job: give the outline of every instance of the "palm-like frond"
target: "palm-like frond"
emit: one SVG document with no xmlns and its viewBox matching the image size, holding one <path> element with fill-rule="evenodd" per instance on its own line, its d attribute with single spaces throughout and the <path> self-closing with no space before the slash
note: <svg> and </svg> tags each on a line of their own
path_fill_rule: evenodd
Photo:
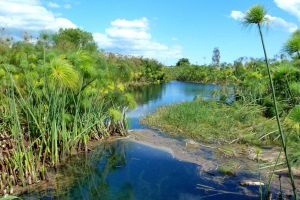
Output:
<svg viewBox="0 0 300 200">
<path fill-rule="evenodd" d="M 118 121 L 122 119 L 122 113 L 118 110 L 114 108 L 110 108 L 108 111 L 108 113 L 112 120 L 114 122 Z"/>
<path fill-rule="evenodd" d="M 269 80 L 271 88 L 272 94 L 273 103 L 275 111 L 275 114 L 281 141 L 282 148 L 285 156 L 286 162 L 288 168 L 289 174 L 290 179 L 293 190 L 294 198 L 297 200 L 298 196 L 296 187 L 290 162 L 288 153 L 287 152 L 286 137 L 283 131 L 278 110 L 278 109 L 275 90 L 272 78 L 272 73 L 269 65 L 267 53 L 261 28 L 262 28 L 262 26 L 268 19 L 267 13 L 263 6 L 259 5 L 255 5 L 249 9 L 246 14 L 243 21 L 244 25 L 249 25 L 256 24 L 258 27 L 259 32 L 264 53 L 265 61 L 268 73 Z M 269 187 L 268 190 L 270 189 Z"/>
<path fill-rule="evenodd" d="M 267 21 L 268 18 L 266 16 L 267 13 L 263 6 L 259 5 L 254 5 L 247 11 L 245 16 L 244 17 L 243 23 L 246 25 L 255 24 L 261 24 Z"/>
<path fill-rule="evenodd" d="M 292 121 L 296 124 L 298 124 L 298 128 L 300 124 L 300 105 L 298 105 L 294 107 L 290 112 L 287 117 L 288 119 Z"/>
<path fill-rule="evenodd" d="M 300 30 L 298 30 L 294 32 L 292 36 L 287 42 L 284 47 L 284 52 L 285 50 L 288 54 L 292 55 L 292 54 L 297 52 L 300 51 Z"/>
<path fill-rule="evenodd" d="M 296 96 L 300 97 L 300 83 L 298 82 L 292 82 L 290 85 L 291 92 Z"/>
<path fill-rule="evenodd" d="M 50 80 L 52 84 L 65 88 L 71 89 L 75 89 L 78 88 L 79 82 L 79 74 L 67 60 L 61 57 L 60 57 L 52 60 L 50 64 L 51 68 Z"/>
<path fill-rule="evenodd" d="M 84 77 L 85 77 L 89 78 L 94 76 L 98 73 L 96 73 L 95 64 L 95 60 L 88 52 L 84 51 L 77 51 L 79 52 L 75 52 L 71 57 L 72 62 L 76 68 L 77 69 L 81 72 L 83 73 Z"/>
<path fill-rule="evenodd" d="M 283 65 L 279 66 L 276 70 L 274 75 L 278 78 L 287 77 L 285 76 L 296 75 L 298 72 L 299 74 L 299 69 L 291 65 Z"/>
</svg>

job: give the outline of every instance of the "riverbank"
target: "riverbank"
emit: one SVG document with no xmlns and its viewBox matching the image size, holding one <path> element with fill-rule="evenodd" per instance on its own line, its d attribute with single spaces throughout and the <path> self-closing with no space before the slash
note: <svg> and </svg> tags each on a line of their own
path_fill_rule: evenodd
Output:
<svg viewBox="0 0 300 200">
<path fill-rule="evenodd" d="M 155 112 L 147 116 L 141 120 L 142 123 L 151 127 L 157 128 L 162 131 L 167 132 L 173 135 L 180 135 L 191 138 L 197 141 L 209 143 L 227 144 L 238 143 L 242 143 L 254 145 L 259 145 L 278 144 L 272 140 L 277 136 L 276 129 L 276 122 L 272 119 L 268 119 L 262 116 L 263 109 L 261 107 L 254 105 L 242 105 L 238 103 L 234 103 L 231 105 L 215 101 L 206 101 L 199 99 L 193 100 L 195 101 L 171 105 L 158 108 Z M 275 132 L 272 134 L 265 134 Z"/>
<path fill-rule="evenodd" d="M 48 166 L 46 169 L 46 179 L 37 181 L 32 183 L 25 186 L 16 185 L 10 193 L 17 196 L 25 193 L 36 192 L 46 191 L 50 189 L 54 189 L 59 185 L 60 185 L 59 181 L 61 181 L 64 176 L 64 174 L 59 173 L 60 169 L 65 167 L 67 165 L 73 160 L 81 157 L 82 156 L 86 155 L 100 147 L 104 144 L 109 144 L 121 139 L 125 139 L 129 137 L 127 136 L 110 136 L 105 138 L 89 140 L 88 142 L 87 142 L 85 150 L 82 149 L 77 151 L 72 151 L 69 156 L 64 158 L 60 163 L 54 167 Z M 72 184 L 72 180 L 68 179 L 69 180 L 65 180 L 64 184 Z"/>
<path fill-rule="evenodd" d="M 263 181 L 265 184 L 268 180 L 269 176 L 268 168 L 260 169 L 260 167 L 267 166 L 274 163 L 281 148 L 266 146 L 262 147 L 259 157 L 260 163 L 258 166 L 255 152 L 256 146 L 235 144 L 226 145 L 214 144 L 207 144 L 202 142 L 198 142 L 188 139 L 173 137 L 165 133 L 159 133 L 152 130 L 144 129 L 142 130 L 133 130 L 129 131 L 129 138 L 127 139 L 170 153 L 175 158 L 181 161 L 193 163 L 199 165 L 199 174 L 206 174 L 210 175 L 211 181 L 224 182 L 228 177 L 233 176 L 240 177 L 240 183 L 236 184 L 242 184 L 246 182 L 251 183 Z M 272 190 L 278 192 L 280 187 L 278 179 L 278 175 L 281 175 L 281 184 L 282 190 L 287 196 L 291 194 L 289 178 L 288 177 L 287 170 L 280 170 L 275 173 L 274 179 L 272 181 Z M 296 179 L 296 184 L 300 186 L 300 170 L 294 170 L 294 174 Z M 252 174 L 257 177 L 248 179 L 245 173 Z"/>
<path fill-rule="evenodd" d="M 72 156 L 64 162 L 66 166 L 61 166 L 49 173 L 49 180 L 40 182 L 27 187 L 19 191 L 19 193 L 24 193 L 23 192 L 39 194 L 48 191 L 55 191 L 55 194 L 64 194 L 64 189 L 71 187 L 77 182 L 79 178 L 76 174 L 82 174 L 78 171 L 80 163 L 84 163 L 81 170 L 93 170 L 94 164 L 91 165 L 87 163 L 98 163 L 100 162 L 103 149 L 108 146 L 114 146 L 119 139 L 121 143 L 126 143 L 128 141 L 142 145 L 141 147 L 146 146 L 169 154 L 174 158 L 183 162 L 194 163 L 198 165 L 197 172 L 201 177 L 206 177 L 208 182 L 226 183 L 229 177 L 231 177 L 238 182 L 234 184 L 239 185 L 245 182 L 259 182 L 259 171 L 256 161 L 251 158 L 253 149 L 253 147 L 234 144 L 233 146 L 238 153 L 234 155 L 224 154 L 222 152 L 226 151 L 227 147 L 223 145 L 208 145 L 190 140 L 174 138 L 170 137 L 166 134 L 160 133 L 150 130 L 144 129 L 146 130 L 130 130 L 128 137 L 116 137 L 110 138 L 100 141 L 95 141 L 89 144 L 89 149 L 91 153 L 82 152 L 82 153 Z M 274 148 L 270 149 L 266 147 L 262 152 L 261 158 L 266 160 L 271 158 L 270 163 L 274 160 L 278 149 Z M 282 172 L 282 187 L 286 194 L 289 194 L 289 183 L 286 174 Z M 234 171 L 230 174 L 223 171 L 230 164 L 235 165 Z M 272 190 L 277 192 L 279 187 L 278 179 L 274 179 Z M 267 176 L 266 170 L 261 170 L 262 180 L 266 180 Z M 296 178 L 297 184 L 300 184 L 300 179 Z M 245 188 L 246 192 L 248 186 L 240 186 Z M 97 156 L 96 157 L 90 155 L 99 155 L 99 159 Z M 114 165 L 119 166 L 116 162 Z M 65 174 L 69 174 L 67 178 Z M 114 155 L 112 160 L 115 160 Z M 252 178 L 248 179 L 250 175 Z"/>
<path fill-rule="evenodd" d="M 174 137 L 171 136 L 166 133 L 159 133 L 152 130 L 145 129 L 143 130 L 130 130 L 128 139 L 169 153 L 175 158 L 184 162 L 194 163 L 199 165 L 199 174 L 206 174 L 210 175 L 211 181 L 224 182 L 228 177 L 233 176 L 240 177 L 240 184 L 247 183 L 260 182 L 267 183 L 269 176 L 268 168 L 261 169 L 259 168 L 274 163 L 281 148 L 266 146 L 261 147 L 261 151 L 259 156 L 260 164 L 258 165 L 255 152 L 256 146 L 236 144 L 228 145 L 208 144 L 194 141 L 189 139 Z M 275 173 L 274 179 L 272 181 L 272 191 L 279 191 L 280 184 L 278 180 L 278 175 L 281 175 L 281 185 L 283 193 L 287 195 L 287 196 L 291 194 L 289 178 L 286 170 L 280 170 Z M 300 187 L 300 171 L 295 169 L 294 172 L 297 187 Z M 253 174 L 257 178 L 246 178 L 245 173 Z"/>
<path fill-rule="evenodd" d="M 255 105 L 248 105 L 236 103 L 229 105 L 225 103 L 214 101 L 205 101 L 201 99 L 197 99 L 191 102 L 187 102 L 160 107 L 153 113 L 148 115 L 141 120 L 143 124 L 175 136 L 190 138 L 197 142 L 211 146 L 217 149 L 214 153 L 219 153 L 226 157 L 236 157 L 243 156 L 253 160 L 258 160 L 259 166 L 250 168 L 250 170 L 259 172 L 268 175 L 272 170 L 280 149 L 277 141 L 278 137 L 277 128 L 274 119 L 269 119 L 264 117 L 262 107 Z M 235 175 L 235 170 L 241 167 L 234 162 L 224 163 L 217 169 L 222 173 L 228 175 Z M 282 176 L 285 176 L 285 180 L 280 183 L 286 182 L 288 191 L 290 187 L 287 173 L 283 155 L 279 160 L 276 172 Z M 297 149 L 290 148 L 290 156 L 295 157 L 294 153 Z M 299 168 L 294 169 L 295 176 L 299 178 Z M 265 152 L 268 147 L 272 151 Z M 289 141 L 290 145 L 297 142 Z M 299 180 L 297 180 L 297 185 L 300 184 Z M 279 184 L 276 181 L 272 184 Z M 223 148 L 219 148 L 220 144 Z"/>
</svg>

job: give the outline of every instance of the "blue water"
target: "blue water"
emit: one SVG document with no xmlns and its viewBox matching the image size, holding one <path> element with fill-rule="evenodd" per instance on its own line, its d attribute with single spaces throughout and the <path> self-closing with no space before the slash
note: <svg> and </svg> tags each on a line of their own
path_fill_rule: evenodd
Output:
<svg viewBox="0 0 300 200">
<path fill-rule="evenodd" d="M 70 184 L 58 183 L 58 189 L 45 191 L 41 193 L 32 193 L 24 195 L 23 198 L 28 199 L 92 199 L 115 200 L 174 200 L 178 199 L 183 200 L 206 199 L 228 199 L 232 200 L 237 199 L 257 199 L 255 195 L 245 196 L 243 188 L 239 187 L 239 177 L 226 177 L 222 183 L 213 180 L 219 176 L 217 175 L 211 176 L 207 174 L 200 173 L 201 167 L 195 164 L 179 161 L 171 157 L 168 153 L 138 143 L 123 141 L 118 141 L 113 144 L 107 144 L 100 147 L 96 150 L 85 156 L 78 157 L 67 166 L 61 169 L 61 173 L 68 179 L 72 180 Z M 258 189 L 252 188 L 252 192 L 258 194 Z M 248 174 L 244 174 L 244 177 L 252 177 Z"/>
<path fill-rule="evenodd" d="M 240 178 L 250 178 L 254 176 L 246 173 L 241 173 L 237 176 L 225 176 L 221 175 L 216 172 L 206 173 L 201 172 L 201 166 L 191 163 L 180 161 L 172 157 L 169 153 L 138 143 L 125 140 L 120 140 L 113 143 L 101 145 L 95 150 L 85 155 L 79 155 L 71 158 L 67 165 L 58 170 L 58 174 L 62 174 L 57 179 L 56 187 L 43 191 L 33 191 L 23 195 L 22 198 L 27 199 L 79 199 L 122 200 L 178 200 L 213 199 L 235 200 L 233 199 L 258 199 L 258 188 L 243 188 L 239 186 Z M 184 83 L 176 81 L 159 85 L 148 86 L 132 91 L 138 103 L 137 108 L 127 113 L 130 123 L 130 129 L 146 128 L 139 123 L 139 119 L 162 105 L 194 100 L 195 96 L 200 96 L 204 99 L 210 99 L 219 98 L 218 95 L 213 95 L 214 91 L 222 89 L 220 86 L 200 84 Z M 210 150 L 207 155 L 202 155 L 202 157 L 213 157 L 209 154 Z"/>
<path fill-rule="evenodd" d="M 129 119 L 129 129 L 140 129 L 147 128 L 139 123 L 139 119 L 148 114 L 154 111 L 159 107 L 165 105 L 187 101 L 192 101 L 196 96 L 200 96 L 205 100 L 214 99 L 218 99 L 220 95 L 214 95 L 214 92 L 219 91 L 223 88 L 217 85 L 209 84 L 204 84 L 188 83 L 176 81 L 172 81 L 164 84 L 146 86 L 140 89 L 136 89 L 133 93 L 137 98 L 138 100 L 138 106 L 133 110 L 128 112 L 127 116 Z M 229 88 L 229 93 L 232 93 L 232 89 Z"/>
</svg>

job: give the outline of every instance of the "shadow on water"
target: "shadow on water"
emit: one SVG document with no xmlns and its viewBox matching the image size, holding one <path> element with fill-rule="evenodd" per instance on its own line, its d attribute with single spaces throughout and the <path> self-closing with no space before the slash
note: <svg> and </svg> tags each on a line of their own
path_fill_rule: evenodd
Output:
<svg viewBox="0 0 300 200">
<path fill-rule="evenodd" d="M 111 144 L 107 144 L 100 146 L 94 151 L 86 155 L 83 155 L 72 158 L 68 164 L 59 170 L 58 174 L 63 174 L 57 180 L 56 188 L 40 193 L 32 193 L 23 195 L 23 199 L 86 199 L 121 200 L 131 200 L 135 199 L 140 200 L 163 200 L 186 199 L 188 200 L 199 199 L 251 199 L 258 197 L 252 194 L 258 193 L 257 189 L 249 190 L 245 191 L 245 188 L 239 187 L 239 177 L 234 177 L 228 178 L 216 175 L 212 176 L 200 173 L 200 166 L 190 163 L 180 161 L 173 158 L 170 154 L 154 148 L 137 143 L 125 140 L 120 140 Z M 247 173 L 243 176 L 250 176 Z"/>
</svg>

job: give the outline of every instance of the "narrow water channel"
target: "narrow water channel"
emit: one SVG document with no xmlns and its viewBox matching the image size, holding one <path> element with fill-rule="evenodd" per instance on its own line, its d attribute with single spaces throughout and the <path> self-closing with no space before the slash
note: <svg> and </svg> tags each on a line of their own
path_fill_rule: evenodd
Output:
<svg viewBox="0 0 300 200">
<path fill-rule="evenodd" d="M 233 200 L 236 199 L 257 199 L 259 194 L 258 187 L 242 187 L 239 185 L 240 177 L 247 178 L 254 178 L 251 173 L 242 172 L 237 176 L 231 176 L 225 177 L 217 173 L 213 174 L 203 173 L 200 165 L 175 159 L 172 155 L 164 151 L 130 140 L 118 140 L 114 142 L 100 145 L 93 151 L 85 155 L 78 155 L 71 159 L 68 164 L 58 171 L 55 186 L 43 191 L 32 191 L 22 196 L 25 199 L 92 199 L 115 200 L 178 200 L 213 199 Z M 186 101 L 191 101 L 196 95 L 208 100 L 219 97 L 213 92 L 222 88 L 220 86 L 200 84 L 184 83 L 175 81 L 163 84 L 148 86 L 135 90 L 134 93 L 138 103 L 137 108 L 127 113 L 130 124 L 130 129 L 148 129 L 139 123 L 139 119 L 149 113 L 154 111 L 158 106 Z"/>
</svg>

